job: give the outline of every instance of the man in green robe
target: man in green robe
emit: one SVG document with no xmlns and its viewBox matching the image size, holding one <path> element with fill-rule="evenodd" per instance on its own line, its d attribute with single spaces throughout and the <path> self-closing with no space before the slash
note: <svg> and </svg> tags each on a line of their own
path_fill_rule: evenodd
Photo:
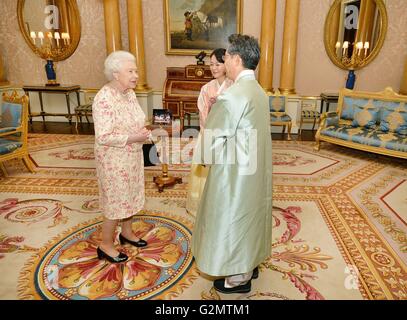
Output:
<svg viewBox="0 0 407 320">
<path fill-rule="evenodd" d="M 258 277 L 258 265 L 271 255 L 272 203 L 272 146 L 269 119 L 269 101 L 265 92 L 256 80 L 254 72 L 260 59 L 260 50 L 256 38 L 244 35 L 230 35 L 229 44 L 225 57 L 225 64 L 227 75 L 235 83 L 218 97 L 210 112 L 204 129 L 194 154 L 194 162 L 209 166 L 209 173 L 200 203 L 192 236 L 192 251 L 198 267 L 205 274 L 223 278 L 215 280 L 214 285 L 215 289 L 224 293 L 242 293 L 251 291 L 251 279 Z"/>
</svg>

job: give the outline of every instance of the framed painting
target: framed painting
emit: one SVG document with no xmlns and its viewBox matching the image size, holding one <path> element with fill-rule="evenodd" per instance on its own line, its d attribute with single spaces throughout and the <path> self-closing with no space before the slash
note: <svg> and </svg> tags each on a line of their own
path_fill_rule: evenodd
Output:
<svg viewBox="0 0 407 320">
<path fill-rule="evenodd" d="M 164 11 L 166 35 L 166 54 L 173 55 L 196 55 L 203 50 L 208 54 L 215 49 L 221 47 L 226 48 L 228 42 L 227 39 L 230 34 L 241 33 L 242 3 L 243 0 L 164 0 Z"/>
</svg>

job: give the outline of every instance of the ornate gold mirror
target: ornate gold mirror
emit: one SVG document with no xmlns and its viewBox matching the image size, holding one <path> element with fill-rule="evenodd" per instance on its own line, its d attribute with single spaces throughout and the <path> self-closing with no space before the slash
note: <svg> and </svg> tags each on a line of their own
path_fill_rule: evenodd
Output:
<svg viewBox="0 0 407 320">
<path fill-rule="evenodd" d="M 54 61 L 60 61 L 68 58 L 74 53 L 79 43 L 81 33 L 80 16 L 76 0 L 18 0 L 18 8 L 17 6 L 19 26 L 25 40 L 32 50 L 43 59 L 51 59 Z"/>
<path fill-rule="evenodd" d="M 325 47 L 328 55 L 332 62 L 339 67 L 346 70 L 357 70 L 369 64 L 378 54 L 384 43 L 388 25 L 388 20 L 386 8 L 382 0 L 335 0 L 331 7 L 325 22 L 324 39 Z"/>
</svg>

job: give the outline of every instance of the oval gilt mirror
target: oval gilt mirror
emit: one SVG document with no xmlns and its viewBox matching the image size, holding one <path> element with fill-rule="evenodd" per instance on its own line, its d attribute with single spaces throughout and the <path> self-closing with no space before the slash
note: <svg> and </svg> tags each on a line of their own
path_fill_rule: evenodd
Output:
<svg viewBox="0 0 407 320">
<path fill-rule="evenodd" d="M 25 40 L 32 50 L 43 59 L 51 59 L 55 61 L 60 61 L 68 58 L 74 53 L 79 43 L 81 34 L 80 16 L 76 0 L 18 0 L 17 10 L 19 26 Z"/>
<path fill-rule="evenodd" d="M 339 67 L 346 70 L 357 70 L 369 64 L 378 54 L 383 45 L 387 31 L 388 21 L 386 8 L 382 0 L 335 0 L 330 9 L 325 23 L 324 38 L 324 42 L 327 53 L 332 62 Z"/>
</svg>

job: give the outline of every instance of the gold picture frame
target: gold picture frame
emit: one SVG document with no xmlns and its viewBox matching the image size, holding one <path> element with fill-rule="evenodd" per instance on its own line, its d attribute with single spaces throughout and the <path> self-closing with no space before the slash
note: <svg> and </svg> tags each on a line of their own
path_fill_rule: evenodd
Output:
<svg viewBox="0 0 407 320">
<path fill-rule="evenodd" d="M 199 52 L 204 51 L 209 54 L 215 49 L 221 47 L 226 48 L 228 42 L 227 39 L 230 34 L 237 33 L 241 33 L 242 25 L 242 0 L 189 0 L 187 8 L 184 0 L 164 0 L 164 7 L 165 28 L 166 40 L 166 55 L 197 55 Z"/>
<path fill-rule="evenodd" d="M 70 40 L 63 50 L 50 50 L 51 58 L 55 61 L 62 61 L 70 57 L 76 50 L 79 44 L 81 37 L 81 19 L 78 5 L 76 0 L 67 0 L 55 2 L 60 8 L 61 22 L 61 29 L 54 29 L 32 30 L 30 28 L 30 23 L 27 22 L 27 17 L 24 13 L 29 13 L 29 16 L 33 19 L 39 19 L 39 17 L 29 10 L 30 7 L 25 11 L 25 4 L 31 5 L 45 6 L 40 10 L 44 11 L 46 2 L 42 3 L 38 0 L 38 4 L 34 1 L 18 0 L 17 5 L 17 15 L 19 27 L 25 41 L 32 51 L 43 59 L 49 58 L 46 51 L 40 51 L 33 42 L 33 40 L 30 36 L 30 31 L 42 31 L 46 32 L 55 31 L 69 31 Z M 61 47 L 64 40 L 60 39 Z M 37 43 L 39 43 L 39 39 L 37 39 Z M 47 16 L 44 13 L 44 18 Z"/>
</svg>

